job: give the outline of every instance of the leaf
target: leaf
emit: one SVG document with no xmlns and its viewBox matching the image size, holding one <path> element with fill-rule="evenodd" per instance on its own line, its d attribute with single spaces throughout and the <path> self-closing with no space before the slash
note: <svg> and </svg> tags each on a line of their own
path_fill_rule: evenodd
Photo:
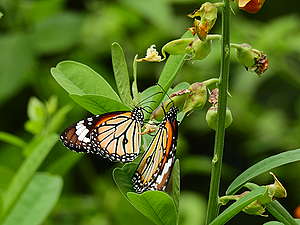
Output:
<svg viewBox="0 0 300 225">
<path fill-rule="evenodd" d="M 171 180 L 172 190 L 171 194 L 172 198 L 173 198 L 177 213 L 178 213 L 179 207 L 180 189 L 180 166 L 179 159 L 176 159 L 174 166 L 172 170 Z"/>
<path fill-rule="evenodd" d="M 229 220 L 237 214 L 244 208 L 250 204 L 252 202 L 258 199 L 264 195 L 267 191 L 267 188 L 265 187 L 258 187 L 247 194 L 232 204 L 227 208 L 209 224 L 212 225 L 222 225 L 229 221 Z"/>
<path fill-rule="evenodd" d="M 34 147 L 30 154 L 22 164 L 13 178 L 7 190 L 3 195 L 3 211 L 2 216 L 9 212 L 9 211 L 25 188 L 28 183 L 35 172 L 43 161 L 54 145 L 58 139 L 58 136 L 55 134 L 50 134 L 43 136 L 39 141 Z"/>
<path fill-rule="evenodd" d="M 15 135 L 5 132 L 0 132 L 0 141 L 2 141 L 9 144 L 22 148 L 25 147 L 26 143 L 22 139 Z"/>
<path fill-rule="evenodd" d="M 266 203 L 266 207 L 270 214 L 272 214 L 276 219 L 284 224 L 294 225 L 298 225 L 297 224 L 294 220 L 294 219 L 289 213 L 277 200 L 274 200 L 267 204 Z"/>
<path fill-rule="evenodd" d="M 37 225 L 42 224 L 53 208 L 58 200 L 59 196 L 61 192 L 63 183 L 61 177 L 41 173 L 37 173 L 32 179 L 21 195 L 18 201 L 13 208 L 4 221 L 3 225 L 10 225 L 14 224 L 23 225 Z"/>
<path fill-rule="evenodd" d="M 116 111 L 120 111 L 124 110 L 127 111 L 131 109 L 127 106 L 118 101 L 103 96 L 95 95 L 76 95 L 74 94 L 69 96 L 78 104 L 90 112 L 94 114 L 102 114 L 107 112 Z"/>
<path fill-rule="evenodd" d="M 37 134 L 41 132 L 44 129 L 47 117 L 47 111 L 45 106 L 43 102 L 41 102 L 38 98 L 34 97 L 31 97 L 29 100 L 27 108 L 27 112 L 29 119 L 25 124 L 25 129 L 29 132 L 34 133 L 32 134 Z"/>
<path fill-rule="evenodd" d="M 105 79 L 89 67 L 85 65 L 78 62 L 72 61 L 64 61 L 59 63 L 56 67 L 51 69 L 51 74 L 55 79 L 69 94 L 82 95 L 97 95 L 102 96 L 113 99 L 113 100 L 120 101 L 119 97 Z"/>
<path fill-rule="evenodd" d="M 133 190 L 133 185 L 131 180 L 133 176 L 138 164 L 134 162 L 130 163 L 126 163 L 122 168 L 115 168 L 113 171 L 113 178 L 119 189 L 122 194 L 127 198 L 127 192 L 131 192 L 135 190 Z"/>
<path fill-rule="evenodd" d="M 177 214 L 175 205 L 173 199 L 169 195 L 164 192 L 158 191 L 146 191 L 145 193 L 139 194 L 131 192 L 127 192 L 127 196 L 131 204 L 144 215 L 154 222 L 155 224 L 160 225 L 177 225 Z"/>
<path fill-rule="evenodd" d="M 113 68 L 116 84 L 118 89 L 119 95 L 122 100 L 123 103 L 129 106 L 132 105 L 132 98 L 131 94 L 130 87 L 129 77 L 127 64 L 125 58 L 124 53 L 121 47 L 118 43 L 114 42 L 112 45 L 111 49 L 112 59 Z"/>
<path fill-rule="evenodd" d="M 226 191 L 226 195 L 230 195 L 235 193 L 247 182 L 253 178 L 261 174 L 270 170 L 286 164 L 298 161 L 300 161 L 300 149 L 296 149 L 298 150 L 292 150 L 281 153 L 267 158 L 257 163 L 249 168 L 237 177 L 235 179 L 230 185 Z"/>
</svg>

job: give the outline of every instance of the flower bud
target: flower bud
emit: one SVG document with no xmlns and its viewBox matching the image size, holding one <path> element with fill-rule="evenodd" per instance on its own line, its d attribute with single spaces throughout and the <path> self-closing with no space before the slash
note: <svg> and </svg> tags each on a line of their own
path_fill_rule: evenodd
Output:
<svg viewBox="0 0 300 225">
<path fill-rule="evenodd" d="M 164 58 L 163 61 L 166 57 L 166 53 L 170 54 L 171 55 L 177 55 L 188 54 L 190 55 L 190 59 L 199 60 L 204 59 L 210 53 L 211 49 L 211 40 L 203 41 L 197 38 L 182 38 L 184 39 L 179 39 L 169 42 L 165 45 L 163 46 L 162 50 L 162 54 Z"/>
<path fill-rule="evenodd" d="M 162 54 L 165 60 L 166 56 L 166 52 L 167 53 L 171 55 L 182 55 L 187 53 L 187 49 L 190 45 L 193 42 L 194 38 L 182 38 L 184 39 L 179 39 L 171 41 L 164 45 L 162 49 Z"/>
<path fill-rule="evenodd" d="M 188 113 L 192 112 L 194 109 L 199 108 L 201 109 L 205 104 L 207 100 L 207 89 L 206 85 L 202 82 L 195 82 L 197 83 L 193 83 L 188 89 L 190 90 L 190 92 L 187 97 L 183 107 L 183 112 Z"/>
<path fill-rule="evenodd" d="M 206 120 L 208 125 L 211 129 L 215 130 L 217 129 L 218 113 L 218 108 L 217 106 L 213 106 L 209 108 L 206 114 Z M 231 124 L 233 120 L 231 112 L 229 108 L 227 108 L 226 111 L 225 124 L 225 128 L 229 127 Z"/>
<path fill-rule="evenodd" d="M 238 6 L 240 9 L 249 13 L 251 13 L 253 14 L 258 12 L 262 7 L 265 1 L 266 0 L 237 0 Z"/>
<path fill-rule="evenodd" d="M 237 52 L 237 59 L 240 63 L 246 67 L 246 69 L 254 72 L 259 75 L 265 72 L 268 68 L 268 60 L 265 54 L 259 50 L 253 49 L 250 45 L 246 44 L 232 44 L 231 46 L 236 48 Z"/>
<path fill-rule="evenodd" d="M 216 4 L 208 2 L 202 4 L 199 10 L 197 10 L 190 14 L 188 16 L 192 18 L 199 17 L 197 16 L 201 17 L 201 20 L 194 19 L 194 27 L 191 28 L 191 29 L 195 35 L 196 33 L 200 40 L 205 40 L 207 35 L 214 25 L 216 21 L 217 17 L 217 12 L 218 12 Z"/>
</svg>

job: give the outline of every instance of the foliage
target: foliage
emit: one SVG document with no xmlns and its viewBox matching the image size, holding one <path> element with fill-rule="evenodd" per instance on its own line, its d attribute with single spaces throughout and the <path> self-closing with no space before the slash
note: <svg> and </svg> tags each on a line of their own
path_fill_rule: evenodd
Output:
<svg viewBox="0 0 300 225">
<path fill-rule="evenodd" d="M 126 200 L 129 184 L 119 185 L 128 179 L 119 175 L 114 178 L 120 189 L 124 189 L 125 198 L 121 195 L 111 179 L 111 169 L 116 166 L 101 159 L 69 152 L 60 143 L 56 144 L 58 134 L 68 125 L 84 116 L 82 108 L 94 114 L 117 110 L 128 110 L 136 103 L 160 89 L 152 85 L 158 81 L 166 90 L 183 82 L 201 81 L 217 76 L 220 56 L 218 40 L 212 43 L 210 55 L 202 61 L 186 62 L 183 55 L 171 56 L 166 64 L 143 64 L 138 66 L 130 64 L 136 54 L 143 55 L 148 46 L 155 43 L 160 50 L 165 42 L 180 37 L 183 29 L 189 25 L 185 15 L 203 2 L 174 0 L 166 1 L 134 1 L 130 0 L 115 2 L 80 1 L 76 3 L 59 0 L 25 1 L 1 1 L 0 44 L 0 105 L 1 109 L 0 156 L 1 223 L 10 224 L 14 221 L 21 221 L 25 224 L 66 225 L 71 224 L 100 225 L 152 224 L 156 220 L 151 214 L 147 219 Z M 232 23 L 231 36 L 234 43 L 248 42 L 256 48 L 261 49 L 270 57 L 270 69 L 259 79 L 241 68 L 232 50 L 229 93 L 234 97 L 228 99 L 234 121 L 226 134 L 224 166 L 221 194 L 229 187 L 236 190 L 249 180 L 261 184 L 268 183 L 268 177 L 263 174 L 272 169 L 287 188 L 289 198 L 282 203 L 291 213 L 299 203 L 298 192 L 300 183 L 299 174 L 299 163 L 286 163 L 299 160 L 288 151 L 281 153 L 283 149 L 299 149 L 300 115 L 300 102 L 298 94 L 300 85 L 299 71 L 300 35 L 298 11 L 292 10 L 300 7 L 298 1 L 290 1 L 288 7 L 282 7 L 280 2 L 266 1 L 264 8 L 257 16 L 250 16 L 236 11 Z M 180 128 L 177 153 L 181 166 L 181 190 L 179 205 L 174 204 L 176 197 L 162 196 L 160 200 L 169 202 L 171 213 L 179 216 L 179 224 L 199 225 L 204 223 L 206 203 L 204 199 L 207 195 L 212 153 L 211 131 L 204 121 L 206 106 L 204 110 L 199 110 L 184 118 Z M 226 224 L 280 224 L 272 218 L 252 217 L 240 213 L 238 217 L 230 219 Z M 225 216 L 217 219 L 224 221 L 238 213 L 236 206 L 241 207 L 242 203 L 235 202 L 224 211 Z M 142 207 L 138 195 L 131 192 L 131 199 L 138 208 Z M 131 172 L 136 167 L 135 163 L 116 169 L 114 174 L 128 168 Z M 162 96 L 158 95 L 149 106 L 153 108 L 162 101 Z M 212 32 L 218 33 L 221 25 L 217 22 Z M 138 86 L 129 86 L 133 79 L 138 82 Z M 49 67 L 54 67 L 52 74 L 55 79 L 49 74 Z M 71 107 L 69 95 L 76 104 Z M 64 188 L 61 195 L 62 177 L 64 181 Z M 33 211 L 27 211 L 29 201 Z M 69 96 L 63 91 L 56 81 L 66 90 Z M 48 196 L 38 188 L 42 186 Z M 147 199 L 152 193 L 145 193 Z M 137 91 L 130 95 L 132 88 Z M 264 157 L 270 164 L 265 164 Z M 245 171 L 240 176 L 238 171 Z M 114 60 L 111 64 L 111 53 Z"/>
</svg>

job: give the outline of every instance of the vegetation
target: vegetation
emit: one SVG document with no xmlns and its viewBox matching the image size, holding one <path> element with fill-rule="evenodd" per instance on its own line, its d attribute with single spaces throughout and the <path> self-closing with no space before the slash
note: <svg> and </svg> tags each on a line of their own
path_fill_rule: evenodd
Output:
<svg viewBox="0 0 300 225">
<path fill-rule="evenodd" d="M 257 10 L 247 8 L 246 1 L 211 3 L 175 0 L 163 1 L 136 1 L 126 0 L 115 2 L 49 0 L 27 1 L 0 1 L 1 20 L 0 85 L 1 123 L 0 142 L 0 224 L 10 225 L 59 224 L 109 225 L 160 224 L 198 225 L 203 224 L 300 224 L 293 217 L 293 211 L 300 203 L 298 196 L 299 182 L 300 138 L 300 100 L 297 94 L 300 88 L 299 65 L 300 41 L 299 16 L 291 12 L 299 2 L 291 1 L 284 9 L 279 2 L 267 1 L 257 14 L 250 15 L 236 7 L 252 13 Z M 166 89 L 181 111 L 177 117 L 180 122 L 176 164 L 173 169 L 169 192 L 149 191 L 139 194 L 133 192 L 131 178 L 139 160 L 124 165 L 111 163 L 97 156 L 72 153 L 57 140 L 64 128 L 87 115 L 87 111 L 96 114 L 119 110 L 129 110 L 143 99 L 153 96 L 148 106 L 158 110 L 145 116 L 155 121 L 160 103 L 166 103 L 170 100 L 162 94 L 152 95 Z M 149 50 L 153 57 L 143 57 L 147 48 L 154 44 L 163 57 L 158 56 L 153 45 Z M 151 135 L 143 135 L 143 149 L 147 148 Z M 205 5 L 204 13 L 200 10 L 184 16 Z M 200 32 L 204 25 L 207 30 Z M 280 13 L 276 7 L 282 8 Z"/>
</svg>

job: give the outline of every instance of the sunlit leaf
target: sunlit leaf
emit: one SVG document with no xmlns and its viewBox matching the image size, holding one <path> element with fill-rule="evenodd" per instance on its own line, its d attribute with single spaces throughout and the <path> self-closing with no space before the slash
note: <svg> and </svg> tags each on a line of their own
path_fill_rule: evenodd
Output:
<svg viewBox="0 0 300 225">
<path fill-rule="evenodd" d="M 62 61 L 55 67 L 51 69 L 51 72 L 56 81 L 70 94 L 83 95 L 87 94 L 90 95 L 97 95 L 102 96 L 118 101 L 120 101 L 119 97 L 103 77 L 101 76 L 89 67 L 85 65 L 78 62 L 72 61 Z"/>
</svg>

